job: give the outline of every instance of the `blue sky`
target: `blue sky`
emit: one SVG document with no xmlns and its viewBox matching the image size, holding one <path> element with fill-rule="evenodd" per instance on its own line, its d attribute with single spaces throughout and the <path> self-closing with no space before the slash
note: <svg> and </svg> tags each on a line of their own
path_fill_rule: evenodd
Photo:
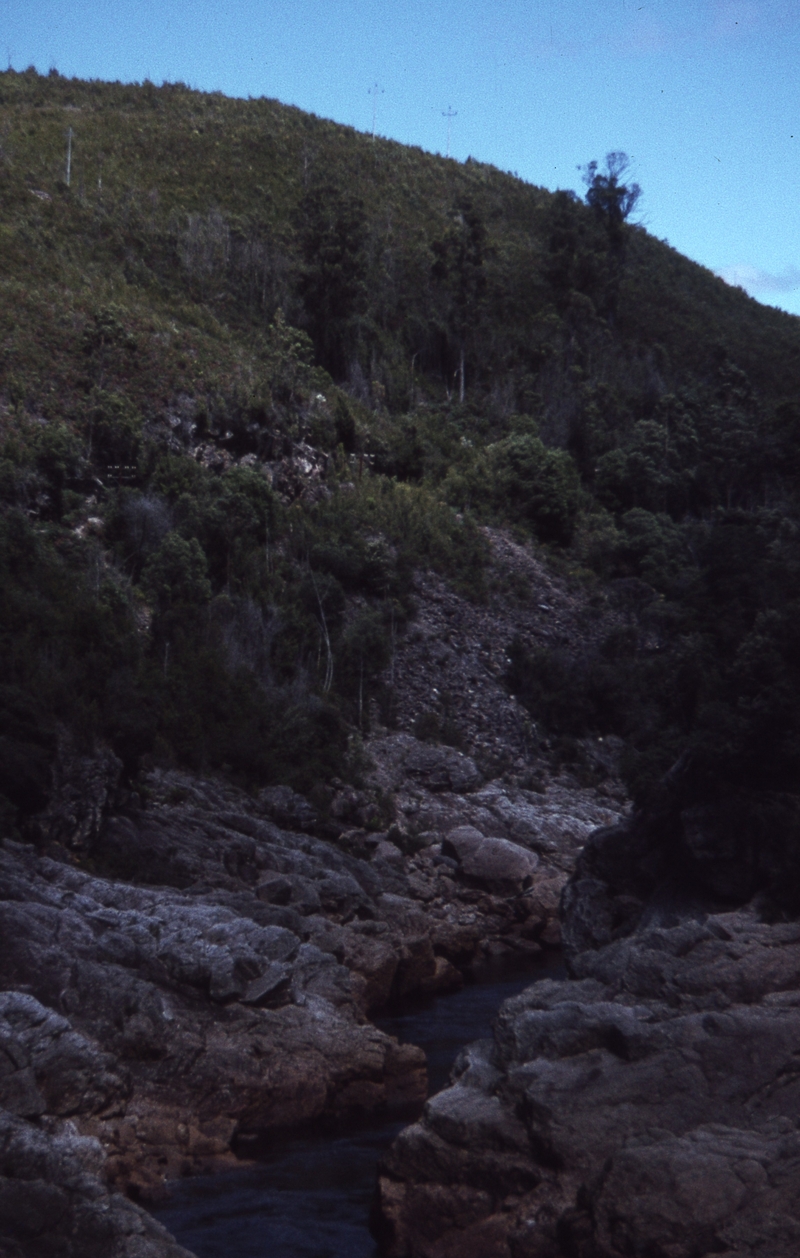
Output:
<svg viewBox="0 0 800 1258">
<path fill-rule="evenodd" d="M 377 133 L 443 153 L 447 144 L 447 110 L 452 110 L 450 153 L 461 161 L 471 154 L 542 186 L 582 188 L 577 166 L 616 148 L 630 153 L 643 196 L 636 213 L 648 230 L 762 300 L 800 314 L 800 7 L 797 0 L 498 0 L 399 0 L 394 4 L 363 0 L 0 0 L 0 56 L 17 70 L 33 64 L 44 73 L 53 65 L 63 74 L 129 81 L 183 81 L 195 87 L 240 96 L 270 96 L 369 132 L 375 104 Z"/>
</svg>

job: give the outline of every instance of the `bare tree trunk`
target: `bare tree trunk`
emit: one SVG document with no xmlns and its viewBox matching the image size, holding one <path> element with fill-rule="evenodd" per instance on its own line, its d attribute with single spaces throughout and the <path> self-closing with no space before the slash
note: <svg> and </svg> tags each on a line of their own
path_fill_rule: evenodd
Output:
<svg viewBox="0 0 800 1258">
<path fill-rule="evenodd" d="M 465 391 L 465 353 L 463 341 L 460 348 L 459 373 L 459 402 L 463 404 Z"/>
<path fill-rule="evenodd" d="M 323 686 L 323 693 L 328 693 L 331 687 L 333 678 L 333 658 L 331 644 L 322 602 L 314 576 L 310 571 L 311 580 L 318 603 L 320 616 L 320 622 L 326 648 L 326 671 L 325 680 Z"/>
<path fill-rule="evenodd" d="M 394 602 L 392 599 L 391 606 L 391 651 L 390 674 L 390 687 L 394 689 L 395 673 L 396 640 L 395 625 L 395 615 Z"/>
</svg>

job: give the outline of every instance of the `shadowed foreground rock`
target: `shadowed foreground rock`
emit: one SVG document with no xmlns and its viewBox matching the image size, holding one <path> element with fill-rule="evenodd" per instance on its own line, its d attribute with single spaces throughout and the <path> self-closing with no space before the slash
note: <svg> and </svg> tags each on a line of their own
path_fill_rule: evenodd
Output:
<svg viewBox="0 0 800 1258">
<path fill-rule="evenodd" d="M 3 1082 L 6 1102 L 25 1118 L 47 1113 L 80 1118 L 82 1131 L 98 1135 L 107 1152 L 112 1180 L 145 1193 L 157 1190 L 165 1175 L 186 1173 L 228 1153 L 233 1136 L 358 1108 L 411 1104 L 424 1093 L 424 1057 L 412 1047 L 401 1047 L 364 1020 L 350 971 L 333 956 L 282 925 L 270 924 L 271 910 L 253 895 L 248 914 L 207 898 L 166 888 L 141 888 L 92 876 L 9 843 L 0 854 L 5 899 L 0 906 L 4 944 L 2 966 L 5 984 L 17 988 L 3 997 L 6 1022 L 13 1030 L 17 1071 Z M 361 887 L 342 878 L 336 893 L 358 899 Z"/>
<path fill-rule="evenodd" d="M 642 845 L 635 826 L 623 824 L 592 839 L 565 894 L 565 937 L 571 946 L 571 982 L 542 981 L 502 1006 L 492 1040 L 470 1046 L 455 1065 L 451 1087 L 427 1104 L 422 1119 L 400 1134 L 384 1163 L 377 1214 L 388 1254 L 417 1258 L 699 1258 L 713 1254 L 795 1258 L 800 1248 L 800 923 L 765 923 L 752 904 L 730 911 L 708 911 L 719 891 L 719 875 L 663 883 L 629 858 L 636 845 L 649 860 L 658 844 Z"/>
<path fill-rule="evenodd" d="M 224 783 L 172 772 L 150 774 L 145 805 L 117 791 L 118 764 L 109 755 L 65 760 L 35 847 L 6 839 L 0 848 L 0 1103 L 6 1152 L 0 1182 L 2 1258 L 95 1254 L 177 1255 L 173 1242 L 114 1189 L 145 1201 L 159 1198 L 168 1179 L 211 1169 L 253 1149 L 264 1131 L 359 1112 L 418 1109 L 427 1091 L 424 1054 L 378 1031 L 368 1016 L 398 995 L 449 990 L 463 983 L 462 969 L 496 954 L 532 955 L 557 937 L 557 900 L 578 848 L 596 823 L 617 816 L 591 792 L 556 784 L 551 794 L 525 792 L 502 782 L 484 784 L 470 757 L 398 734 L 376 742 L 374 774 L 398 800 L 398 820 L 385 832 L 318 818 L 310 804 L 283 787 L 254 798 Z M 370 797 L 344 788 L 339 813 L 370 809 Z M 41 1230 L 32 1202 L 43 1201 Z"/>
<path fill-rule="evenodd" d="M 78 1134 L 72 1122 L 50 1122 L 41 1127 L 0 1111 L 0 1255 L 4 1258 L 60 1258 L 68 1255 L 83 1258 L 191 1258 L 149 1214 L 119 1193 L 110 1193 L 104 1179 L 104 1155 L 99 1141 Z"/>
</svg>

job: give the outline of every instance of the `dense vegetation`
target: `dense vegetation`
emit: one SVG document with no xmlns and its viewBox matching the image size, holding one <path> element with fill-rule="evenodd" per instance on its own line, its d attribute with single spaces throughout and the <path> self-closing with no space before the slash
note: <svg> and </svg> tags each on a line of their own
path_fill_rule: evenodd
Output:
<svg viewBox="0 0 800 1258">
<path fill-rule="evenodd" d="M 10 817 L 42 805 L 55 743 L 65 727 L 81 745 L 107 739 L 131 773 L 152 760 L 226 769 L 246 781 L 312 782 L 348 771 L 347 731 L 365 729 L 371 697 L 391 720 L 391 690 L 379 681 L 409 614 L 414 567 L 435 566 L 475 599 L 483 595 L 483 521 L 502 522 L 537 540 L 572 578 L 622 609 L 624 626 L 591 655 L 532 654 L 514 643 L 509 685 L 565 744 L 588 733 L 623 735 L 629 781 L 639 797 L 682 750 L 691 746 L 710 788 L 793 789 L 800 767 L 798 716 L 800 321 L 756 303 L 608 209 L 608 198 L 546 192 L 477 162 L 458 163 L 368 137 L 268 100 L 239 101 L 174 86 L 84 83 L 30 72 L 0 74 L 0 570 L 0 790 Z"/>
</svg>

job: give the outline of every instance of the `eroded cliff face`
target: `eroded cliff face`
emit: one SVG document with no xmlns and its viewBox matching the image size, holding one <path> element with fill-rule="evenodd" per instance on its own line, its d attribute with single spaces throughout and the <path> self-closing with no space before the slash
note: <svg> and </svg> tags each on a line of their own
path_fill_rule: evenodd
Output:
<svg viewBox="0 0 800 1258">
<path fill-rule="evenodd" d="M 731 863 L 731 837 L 723 825 L 729 804 L 676 809 L 673 779 L 653 812 L 599 831 L 583 848 L 563 897 L 563 929 L 571 980 L 539 982 L 501 1007 L 492 1040 L 474 1044 L 456 1062 L 451 1087 L 427 1103 L 422 1119 L 402 1132 L 384 1163 L 380 1192 L 380 1215 L 388 1252 L 399 1257 L 562 1258 L 696 1258 L 711 1253 L 790 1257 L 800 1252 L 800 1094 L 796 1059 L 800 1020 L 800 925 L 774 917 L 774 844 L 768 848 L 756 896 L 737 908 L 724 907 L 724 897 L 753 893 L 756 864 L 743 871 Z"/>
<path fill-rule="evenodd" d="M 596 825 L 615 820 L 624 801 L 561 778 L 533 792 L 502 778 L 487 781 L 474 760 L 453 748 L 421 743 L 409 734 L 383 732 L 366 745 L 364 787 L 340 789 L 325 817 L 286 787 L 249 795 L 224 782 L 171 771 L 150 773 L 139 797 L 118 790 L 118 765 L 105 753 L 82 758 L 65 749 L 36 846 L 6 840 L 0 848 L 0 998 L 2 1138 L 0 1216 L 19 1253 L 44 1256 L 68 1244 L 81 1253 L 178 1254 L 175 1246 L 123 1193 L 143 1201 L 157 1199 L 169 1178 L 208 1169 L 245 1154 L 266 1130 L 358 1112 L 419 1107 L 427 1092 L 424 1054 L 376 1030 L 369 1016 L 399 995 L 457 988 L 470 965 L 503 954 L 529 956 L 559 943 L 558 900 L 576 855 Z M 383 831 L 357 824 L 360 815 L 390 798 L 395 820 Z M 41 1227 L 31 1204 L 41 1190 L 58 1204 Z M 92 1249 L 96 1214 L 103 1215 L 107 1249 Z"/>
</svg>

